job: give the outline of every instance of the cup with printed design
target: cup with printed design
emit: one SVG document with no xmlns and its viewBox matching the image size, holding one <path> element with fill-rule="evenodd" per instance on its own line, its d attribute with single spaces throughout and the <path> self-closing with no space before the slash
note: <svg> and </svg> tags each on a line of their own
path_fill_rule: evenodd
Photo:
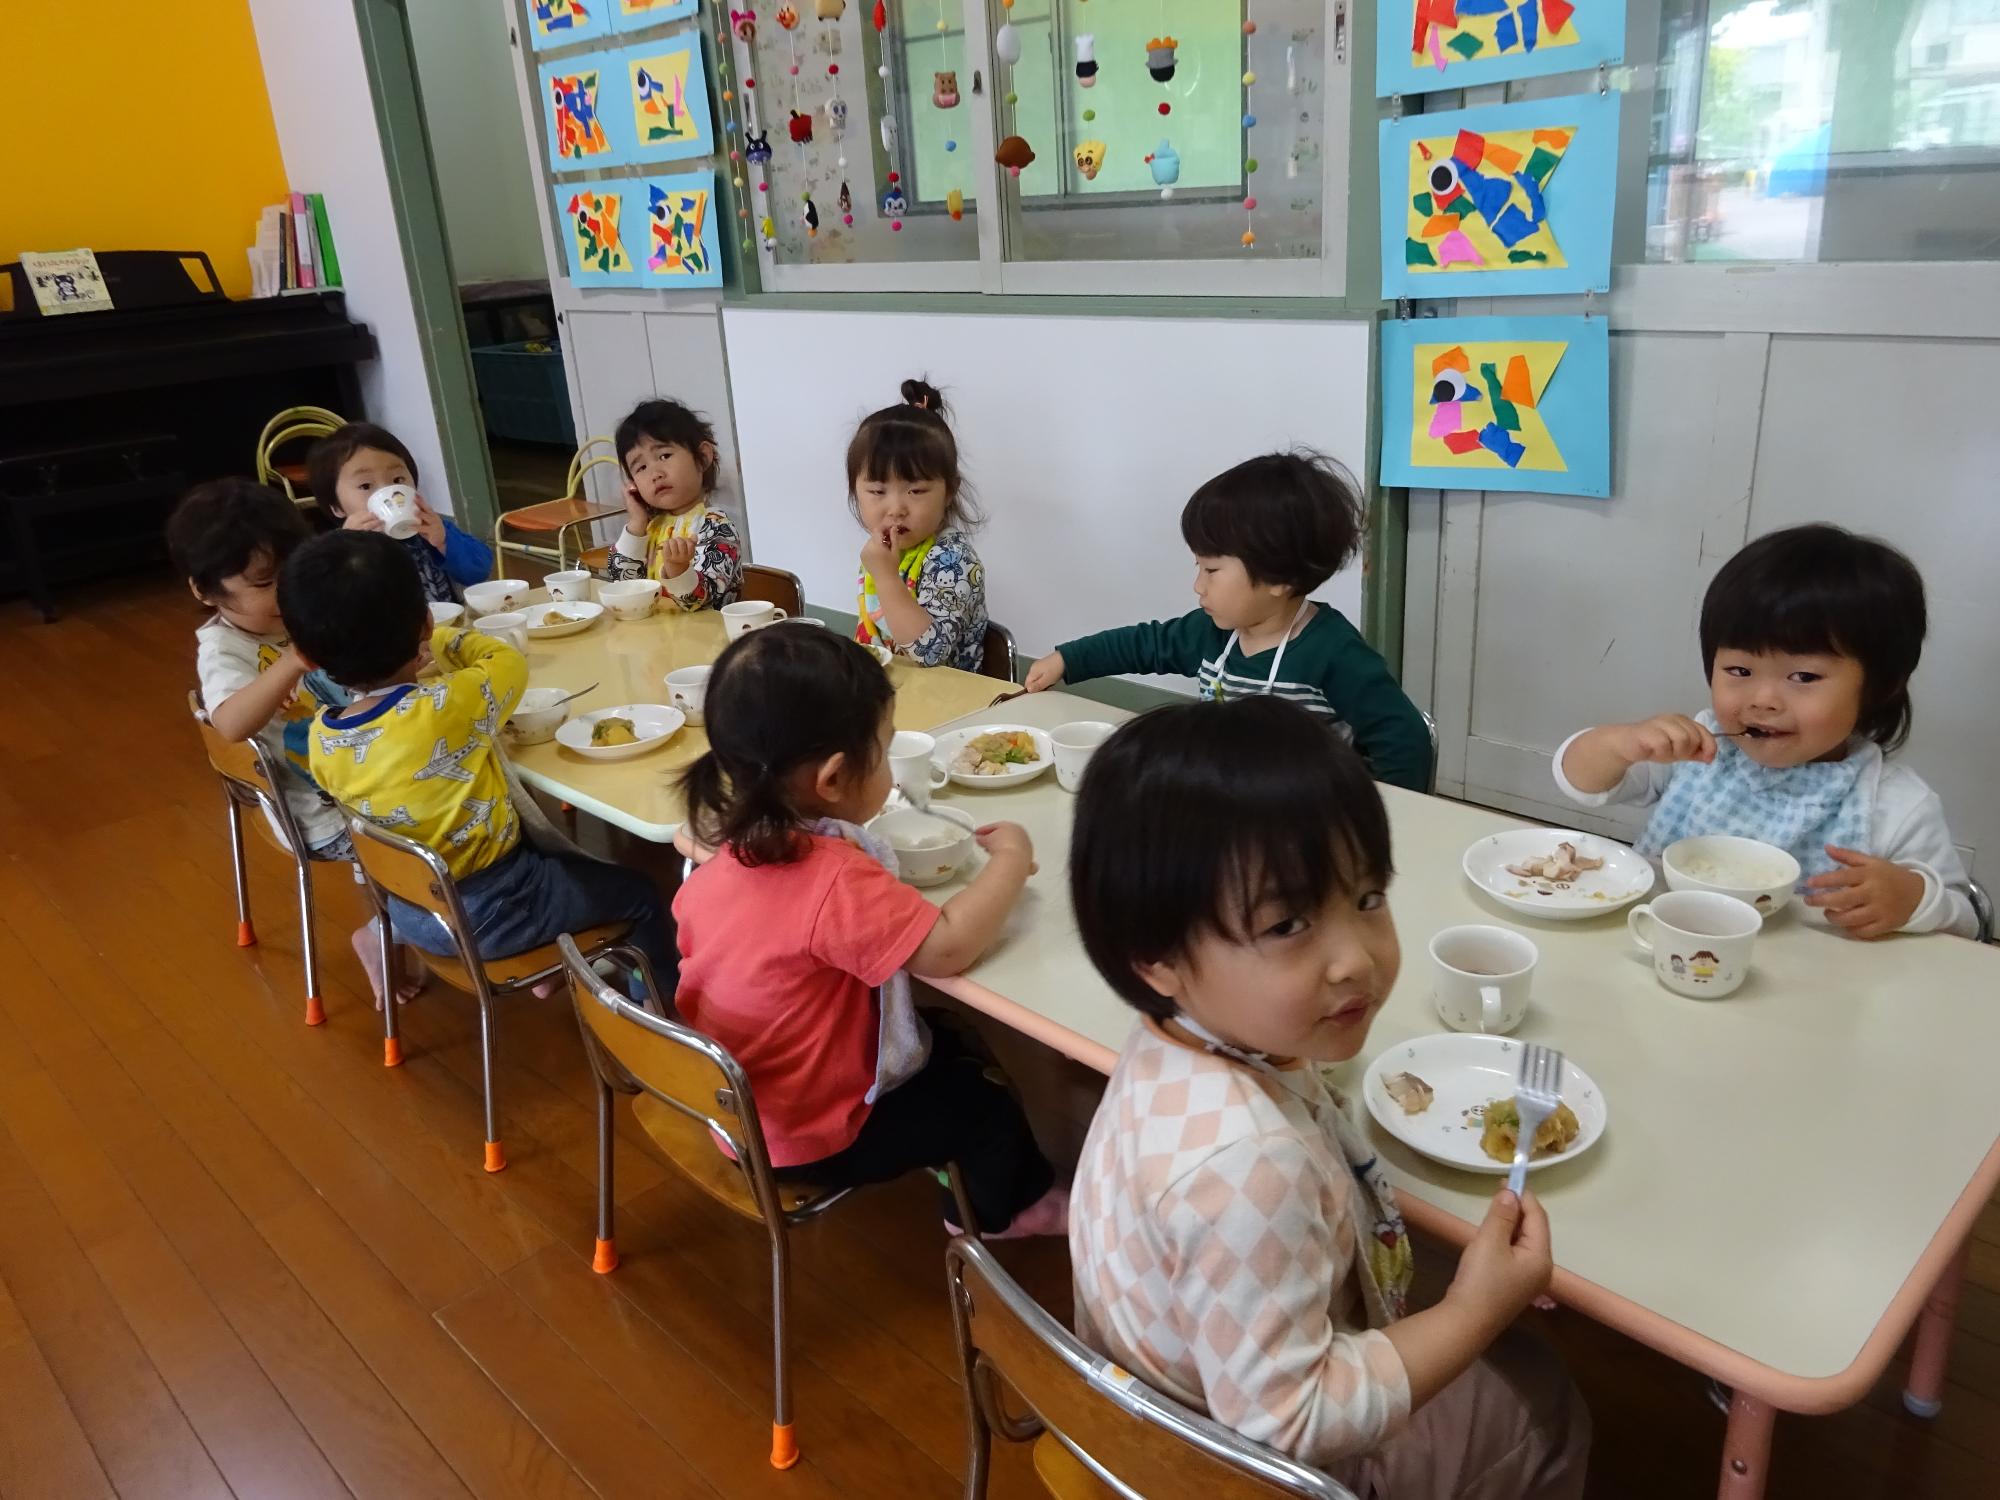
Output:
<svg viewBox="0 0 2000 1500">
<path fill-rule="evenodd" d="M 592 602 L 592 576 L 587 569 L 574 569 L 548 573 L 543 580 L 553 602 L 561 603 Z"/>
<path fill-rule="evenodd" d="M 703 708 L 706 690 L 712 669 L 710 665 L 694 665 L 667 673 L 664 680 L 668 691 L 670 704 L 683 712 L 689 725 L 700 726 L 705 722 Z"/>
<path fill-rule="evenodd" d="M 394 539 L 401 540 L 415 536 L 419 530 L 417 492 L 407 485 L 392 484 L 377 489 L 367 498 L 367 508 L 382 524 L 384 532 Z"/>
<path fill-rule="evenodd" d="M 1749 971 L 1755 939 L 1762 927 L 1762 917 L 1753 906 L 1735 897 L 1709 891 L 1674 890 L 1628 912 L 1628 928 L 1638 948 L 1650 955 L 1657 980 L 1672 992 L 1696 999 L 1719 998 L 1738 990 Z"/>
<path fill-rule="evenodd" d="M 773 603 L 755 600 L 743 600 L 724 606 L 720 611 L 728 638 L 734 640 L 749 632 L 789 618 L 787 611 Z"/>
<path fill-rule="evenodd" d="M 524 654 L 527 650 L 527 614 L 517 611 L 509 611 L 481 616 L 474 621 L 474 629 L 482 633 L 505 641 Z"/>
<path fill-rule="evenodd" d="M 1480 923 L 1445 928 L 1433 937 L 1428 948 L 1433 961 L 1434 1002 L 1440 1018 L 1453 1030 L 1497 1034 L 1510 1032 L 1520 1025 L 1528 1010 L 1534 970 L 1539 956 L 1537 946 L 1524 935 L 1506 928 Z"/>
<path fill-rule="evenodd" d="M 937 743 L 932 735 L 914 731 L 897 731 L 892 737 L 888 752 L 893 784 L 910 804 L 919 809 L 928 808 L 932 793 L 949 783 L 949 775 L 943 764 L 935 759 Z"/>
<path fill-rule="evenodd" d="M 1088 761 L 1096 750 L 1114 731 L 1115 726 L 1105 721 L 1075 721 L 1058 726 L 1049 733 L 1058 784 L 1066 791 L 1077 792 Z"/>
</svg>

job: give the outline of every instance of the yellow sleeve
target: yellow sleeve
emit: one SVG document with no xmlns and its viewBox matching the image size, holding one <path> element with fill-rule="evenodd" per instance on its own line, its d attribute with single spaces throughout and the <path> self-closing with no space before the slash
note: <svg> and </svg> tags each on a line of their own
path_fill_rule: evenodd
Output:
<svg viewBox="0 0 2000 1500">
<path fill-rule="evenodd" d="M 433 655 L 440 668 L 453 676 L 456 692 L 461 674 L 472 674 L 463 685 L 476 692 L 478 682 L 488 686 L 504 717 L 513 710 L 527 684 L 528 670 L 525 657 L 510 644 L 492 636 L 459 627 L 441 627 L 434 631 L 431 644 Z"/>
</svg>

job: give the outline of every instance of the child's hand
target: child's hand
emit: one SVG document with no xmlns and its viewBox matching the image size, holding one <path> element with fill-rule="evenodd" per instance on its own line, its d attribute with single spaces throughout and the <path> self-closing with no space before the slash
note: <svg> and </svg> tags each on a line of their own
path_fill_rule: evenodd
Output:
<svg viewBox="0 0 2000 1500">
<path fill-rule="evenodd" d="M 665 540 L 661 547 L 661 573 L 663 578 L 678 577 L 692 566 L 696 551 L 696 544 L 692 538 L 672 537 Z"/>
<path fill-rule="evenodd" d="M 1018 856 L 1027 867 L 1027 873 L 1033 875 L 1038 868 L 1034 860 L 1032 842 L 1025 829 L 1015 823 L 1003 822 L 983 826 L 975 832 L 976 841 L 992 860 L 1005 856 Z"/>
<path fill-rule="evenodd" d="M 372 532 L 382 532 L 384 528 L 381 520 L 364 504 L 349 509 L 343 516 L 342 529 Z"/>
<path fill-rule="evenodd" d="M 1054 688 L 1063 681 L 1066 665 L 1061 651 L 1052 651 L 1032 665 L 1026 677 L 1024 687 L 1026 692 L 1032 693 Z"/>
<path fill-rule="evenodd" d="M 1485 1218 L 1463 1253 L 1445 1299 L 1483 1323 L 1489 1343 L 1549 1285 L 1553 1267 L 1548 1223 L 1545 1212 L 1531 1191 L 1518 1198 L 1504 1187 L 1492 1200 Z"/>
<path fill-rule="evenodd" d="M 640 497 L 635 486 L 628 484 L 624 492 L 624 501 L 627 519 L 625 530 L 633 536 L 644 536 L 651 526 L 652 513 Z"/>
<path fill-rule="evenodd" d="M 1871 940 L 1897 932 L 1911 919 L 1923 899 L 1926 883 L 1921 873 L 1895 862 L 1828 844 L 1826 850 L 1843 868 L 1816 875 L 1805 883 L 1812 892 L 1806 899 L 1806 905 L 1826 910 L 1830 921 L 1856 937 Z"/>
<path fill-rule="evenodd" d="M 1620 726 L 1616 748 L 1629 763 L 1648 762 L 1666 764 L 1688 761 L 1707 763 L 1715 759 L 1718 748 L 1713 734 L 1694 719 L 1682 714 L 1665 714 L 1638 723 Z"/>
<path fill-rule="evenodd" d="M 893 544 L 891 533 L 886 529 L 878 534 L 871 533 L 860 554 L 861 566 L 875 579 L 878 589 L 883 586 L 885 581 L 897 578 L 901 559 Z"/>
<path fill-rule="evenodd" d="M 418 534 L 440 553 L 444 551 L 446 544 L 446 534 L 443 518 L 430 507 L 419 493 L 415 500 Z"/>
</svg>

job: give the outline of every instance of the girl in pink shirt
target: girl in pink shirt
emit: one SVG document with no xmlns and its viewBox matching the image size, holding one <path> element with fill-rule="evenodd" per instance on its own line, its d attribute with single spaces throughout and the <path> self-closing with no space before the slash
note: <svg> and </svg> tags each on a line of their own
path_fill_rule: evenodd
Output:
<svg viewBox="0 0 2000 1500">
<path fill-rule="evenodd" d="M 918 1167 L 958 1163 L 979 1224 L 1010 1236 L 1063 1232 L 1068 1201 L 1010 1089 L 974 1044 L 950 1030 L 932 1031 L 910 1003 L 908 975 L 943 978 L 963 972 L 991 944 L 1034 868 L 1031 844 L 1019 825 L 1000 823 L 978 830 L 988 860 L 972 881 L 939 909 L 895 877 L 893 851 L 860 827 L 883 807 L 891 786 L 886 750 L 893 731 L 892 690 L 880 665 L 862 646 L 825 631 L 781 627 L 747 634 L 722 653 L 709 680 L 704 707 L 711 749 L 682 778 L 693 845 L 714 854 L 685 882 L 675 902 L 682 959 L 676 1005 L 686 1022 L 728 1048 L 749 1075 L 772 1164 L 779 1175 L 835 1188 L 885 1182 Z"/>
</svg>

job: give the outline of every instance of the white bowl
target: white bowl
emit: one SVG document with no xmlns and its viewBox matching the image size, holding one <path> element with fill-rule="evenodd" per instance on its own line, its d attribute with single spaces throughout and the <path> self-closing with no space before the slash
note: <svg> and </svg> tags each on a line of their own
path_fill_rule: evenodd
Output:
<svg viewBox="0 0 2000 1500">
<path fill-rule="evenodd" d="M 488 615 L 519 610 L 532 588 L 524 579 L 500 579 L 471 584 L 465 590 L 466 605 L 475 616 Z"/>
<path fill-rule="evenodd" d="M 509 744 L 523 746 L 544 743 L 554 738 L 559 727 L 568 716 L 566 690 L 554 688 L 530 688 L 524 692 L 506 726 L 505 733 Z"/>
<path fill-rule="evenodd" d="M 457 624 L 465 614 L 465 606 L 452 602 L 433 602 L 428 605 L 434 627 L 443 627 Z"/>
<path fill-rule="evenodd" d="M 1788 851 L 1760 841 L 1737 836 L 1711 835 L 1678 840 L 1663 851 L 1660 861 L 1670 890 L 1696 890 L 1727 894 L 1749 905 L 1765 918 L 1787 906 L 1803 872 L 1799 863 Z"/>
<path fill-rule="evenodd" d="M 626 621 L 642 619 L 653 613 L 662 585 L 658 580 L 635 579 L 604 583 L 598 589 L 599 600 L 615 619 Z"/>
<path fill-rule="evenodd" d="M 568 719 L 556 730 L 555 739 L 560 745 L 586 758 L 609 761 L 631 758 L 656 748 L 672 737 L 685 724 L 685 716 L 679 709 L 657 704 L 626 704 L 600 709 Z M 611 746 L 596 746 L 591 743 L 592 728 L 597 721 L 612 716 L 630 719 L 639 738 L 636 743 Z"/>
<path fill-rule="evenodd" d="M 960 871 L 975 846 L 973 819 L 956 809 L 935 804 L 927 810 L 904 807 L 887 810 L 869 823 L 869 829 L 889 842 L 894 849 L 900 878 L 912 887 L 928 887 L 948 881 Z"/>
<path fill-rule="evenodd" d="M 553 604 L 532 604 L 526 607 L 526 632 L 530 639 L 552 639 L 576 634 L 589 628 L 606 611 L 604 606 L 594 602 L 570 602 Z M 560 624 L 545 623 L 555 613 L 563 617 Z"/>
</svg>

